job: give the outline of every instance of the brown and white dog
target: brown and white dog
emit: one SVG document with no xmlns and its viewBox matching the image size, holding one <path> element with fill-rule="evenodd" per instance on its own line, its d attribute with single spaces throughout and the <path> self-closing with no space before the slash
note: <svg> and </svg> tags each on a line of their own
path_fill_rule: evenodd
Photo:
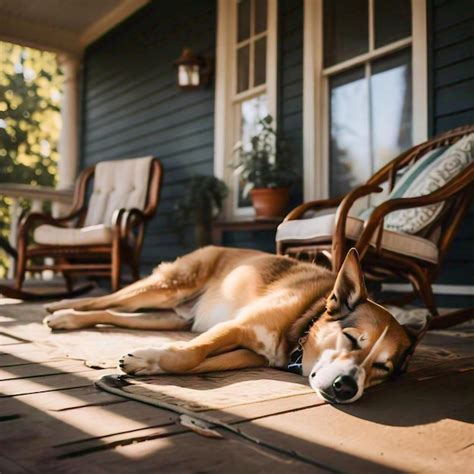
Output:
<svg viewBox="0 0 474 474">
<path fill-rule="evenodd" d="M 63 301 L 47 306 L 50 315 L 44 321 L 51 329 L 78 329 L 101 324 L 111 324 L 119 327 L 156 330 L 178 330 L 189 329 L 200 334 L 191 341 L 135 350 L 121 359 L 120 366 L 126 374 L 141 375 L 166 373 L 187 374 L 265 366 L 286 369 L 289 365 L 301 369 L 300 373 L 308 377 L 311 387 L 326 401 L 344 403 L 358 400 L 365 388 L 387 380 L 402 361 L 411 344 L 408 334 L 389 312 L 368 298 L 356 249 L 350 250 L 338 275 L 320 266 L 257 251 L 214 247 L 206 247 L 178 259 L 172 263 L 163 263 L 149 276 L 115 293 L 105 296 Z M 155 310 L 151 312 L 135 312 L 143 309 Z"/>
</svg>

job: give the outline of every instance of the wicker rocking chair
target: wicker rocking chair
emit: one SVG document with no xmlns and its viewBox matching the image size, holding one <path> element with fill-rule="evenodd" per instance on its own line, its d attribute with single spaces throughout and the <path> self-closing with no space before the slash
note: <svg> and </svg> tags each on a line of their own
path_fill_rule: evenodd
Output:
<svg viewBox="0 0 474 474">
<path fill-rule="evenodd" d="M 439 274 L 443 260 L 469 207 L 474 194 L 474 126 L 470 125 L 444 133 L 408 150 L 382 168 L 364 184 L 341 198 L 314 201 L 302 204 L 289 213 L 277 231 L 277 253 L 312 260 L 327 255 L 334 271 L 339 269 L 349 248 L 356 247 L 359 252 L 364 272 L 368 281 L 384 282 L 394 278 L 409 280 L 413 287 L 413 292 L 403 298 L 403 303 L 419 297 L 433 316 L 431 328 L 448 327 L 474 317 L 474 308 L 463 309 L 443 316 L 439 316 L 432 288 L 433 283 Z M 468 148 L 461 171 L 453 175 L 432 192 L 409 196 L 397 194 L 397 185 L 409 170 L 443 158 L 442 153 L 452 150 L 450 146 L 465 139 Z M 414 232 L 405 232 L 387 227 L 390 213 L 405 213 L 405 219 L 417 220 L 416 212 L 420 209 L 432 209 L 428 214 L 434 215 L 422 229 Z M 350 210 L 358 199 L 381 191 L 383 183 L 387 183 L 392 196 L 362 216 L 350 216 Z M 315 211 L 323 211 L 323 215 L 312 217 Z"/>
</svg>

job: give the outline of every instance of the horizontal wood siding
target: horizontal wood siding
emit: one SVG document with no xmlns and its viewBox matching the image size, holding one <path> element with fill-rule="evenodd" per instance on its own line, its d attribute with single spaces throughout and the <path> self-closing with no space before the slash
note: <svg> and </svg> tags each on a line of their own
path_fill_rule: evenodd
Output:
<svg viewBox="0 0 474 474">
<path fill-rule="evenodd" d="M 302 151 L 303 143 L 303 103 L 302 99 L 303 87 L 303 25 L 304 7 L 303 0 L 279 0 L 279 60 L 278 64 L 279 74 L 278 78 L 279 92 L 278 108 L 279 128 L 283 137 L 288 143 L 291 152 L 293 164 L 299 176 L 298 181 L 292 191 L 292 206 L 300 203 L 302 199 L 302 187 L 303 165 Z"/>
<path fill-rule="evenodd" d="M 142 260 L 146 270 L 165 259 L 171 259 L 192 249 L 193 243 L 193 232 L 184 232 L 184 242 L 180 242 L 174 227 L 173 211 L 176 201 L 185 191 L 189 178 L 196 174 L 213 174 L 214 86 L 196 91 L 180 91 L 176 85 L 176 71 L 173 65 L 185 46 L 208 58 L 215 59 L 216 5 L 214 0 L 175 0 L 171 2 L 152 2 L 93 45 L 86 51 L 83 87 L 82 167 L 104 160 L 119 159 L 153 154 L 163 162 L 165 172 L 162 198 L 157 214 L 148 229 Z"/>
<path fill-rule="evenodd" d="M 430 0 L 429 6 L 430 80 L 430 126 L 432 135 L 463 125 L 474 124 L 474 0 Z M 458 285 L 474 285 L 474 205 L 470 210 L 448 254 L 438 281 L 440 283 Z M 473 304 L 473 298 L 466 297 L 455 302 L 464 304 Z"/>
</svg>

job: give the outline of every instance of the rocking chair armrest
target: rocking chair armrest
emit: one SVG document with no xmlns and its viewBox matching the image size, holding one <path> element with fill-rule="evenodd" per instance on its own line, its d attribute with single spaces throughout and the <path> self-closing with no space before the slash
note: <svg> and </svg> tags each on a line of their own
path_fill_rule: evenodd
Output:
<svg viewBox="0 0 474 474">
<path fill-rule="evenodd" d="M 122 221 L 122 235 L 128 236 L 134 227 L 138 226 L 142 226 L 146 220 L 146 216 L 144 212 L 137 208 L 131 208 L 133 209 L 126 210 L 123 216 Z"/>
<path fill-rule="evenodd" d="M 332 243 L 333 270 L 338 271 L 343 262 L 344 254 L 346 250 L 345 246 L 346 234 L 346 223 L 349 211 L 357 200 L 372 193 L 379 193 L 383 191 L 383 189 L 376 185 L 362 185 L 349 192 L 342 200 L 337 210 L 335 226 Z"/>
<path fill-rule="evenodd" d="M 26 236 L 28 232 L 34 224 L 39 223 L 48 224 L 56 226 L 65 227 L 65 223 L 66 224 L 76 218 L 81 214 L 80 210 L 63 217 L 56 218 L 48 214 L 35 212 L 31 213 L 27 213 L 21 218 L 20 222 L 19 235 L 22 236 Z"/>
<path fill-rule="evenodd" d="M 356 247 L 360 254 L 361 258 L 365 253 L 374 234 L 379 228 L 379 233 L 377 237 L 377 249 L 379 246 L 383 233 L 383 225 L 385 217 L 389 214 L 397 210 L 421 207 L 438 203 L 447 200 L 466 188 L 474 184 L 474 164 L 471 164 L 459 175 L 437 190 L 427 195 L 420 196 L 416 197 L 400 198 L 388 200 L 382 203 L 374 209 L 364 228 L 363 232 L 359 237 Z"/>
<path fill-rule="evenodd" d="M 307 211 L 312 210 L 324 209 L 333 208 L 337 207 L 340 203 L 344 197 L 339 197 L 337 198 L 318 200 L 316 200 L 303 203 L 292 210 L 287 214 L 283 221 L 285 222 L 298 219 L 306 213 Z"/>
<path fill-rule="evenodd" d="M 112 220 L 112 227 L 115 235 L 120 239 L 127 239 L 132 229 L 136 226 L 140 225 L 146 221 L 146 215 L 140 209 L 136 208 L 128 209 L 122 208 L 116 210 L 113 215 Z"/>
</svg>

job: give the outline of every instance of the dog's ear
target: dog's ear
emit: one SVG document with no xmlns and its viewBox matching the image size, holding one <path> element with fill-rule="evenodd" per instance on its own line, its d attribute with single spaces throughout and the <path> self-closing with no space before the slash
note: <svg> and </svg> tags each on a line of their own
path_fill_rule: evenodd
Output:
<svg viewBox="0 0 474 474">
<path fill-rule="evenodd" d="M 428 310 L 422 309 L 421 308 L 408 310 L 394 306 L 386 307 L 392 315 L 404 329 L 412 343 L 418 340 L 420 336 L 425 332 L 430 323 L 432 318 Z"/>
<path fill-rule="evenodd" d="M 367 299 L 367 292 L 357 250 L 353 247 L 348 253 L 340 270 L 337 276 L 334 288 L 327 300 L 326 305 L 327 313 L 335 319 L 339 319 L 344 317 L 348 314 L 360 303 Z"/>
</svg>

